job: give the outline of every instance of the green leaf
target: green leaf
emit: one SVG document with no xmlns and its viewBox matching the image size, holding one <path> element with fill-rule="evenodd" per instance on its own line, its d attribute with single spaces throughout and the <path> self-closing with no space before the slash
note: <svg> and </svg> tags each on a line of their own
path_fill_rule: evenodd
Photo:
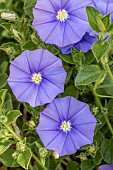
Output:
<svg viewBox="0 0 113 170">
<path fill-rule="evenodd" d="M 93 7 L 89 6 L 87 6 L 86 9 L 86 11 L 88 18 L 89 23 L 93 30 L 97 31 L 95 32 L 100 32 L 100 29 L 98 27 L 97 16 L 101 16 L 101 14 L 98 10 Z"/>
<path fill-rule="evenodd" d="M 0 75 L 0 89 L 6 86 L 7 82 L 7 79 L 8 77 L 6 73 L 4 73 Z"/>
<path fill-rule="evenodd" d="M 113 116 L 113 99 L 112 99 L 110 100 L 109 101 L 107 106 L 108 108 L 108 115 Z"/>
<path fill-rule="evenodd" d="M 37 49 L 37 47 L 35 43 L 34 43 L 30 40 L 26 42 L 22 45 L 22 50 L 33 50 Z"/>
<path fill-rule="evenodd" d="M 75 86 L 68 86 L 63 94 L 64 98 L 66 96 L 72 96 L 76 98 L 78 98 L 78 93 L 79 95 L 78 90 Z"/>
<path fill-rule="evenodd" d="M 101 150 L 102 156 L 105 162 L 108 162 L 106 163 L 111 164 L 113 161 L 113 138 L 109 139 L 104 139 L 103 143 L 102 141 Z"/>
<path fill-rule="evenodd" d="M 0 105 L 3 106 L 5 99 L 7 91 L 7 89 L 3 89 L 1 90 L 0 91 Z"/>
<path fill-rule="evenodd" d="M 10 31 L 13 25 L 12 23 L 5 22 L 1 24 L 0 25 L 0 26 L 4 28 L 5 30 Z"/>
<path fill-rule="evenodd" d="M 4 153 L 11 145 L 15 143 L 16 142 L 10 140 L 4 143 L 1 143 L 0 141 L 0 155 Z"/>
<path fill-rule="evenodd" d="M 93 158 L 93 163 L 94 161 L 95 165 L 100 165 L 101 164 L 102 156 L 100 150 L 98 150 L 96 154 L 95 158 Z"/>
<path fill-rule="evenodd" d="M 94 138 L 94 142 L 96 145 L 97 143 L 99 147 L 104 139 L 104 137 L 103 133 L 102 133 L 99 131 L 98 130 L 95 134 Z"/>
<path fill-rule="evenodd" d="M 60 58 L 67 63 L 71 64 L 75 64 L 75 62 L 73 60 L 71 55 L 67 55 L 59 54 Z"/>
<path fill-rule="evenodd" d="M 7 42 L 9 43 L 5 43 L 0 46 L 0 49 L 4 50 L 8 55 L 8 51 L 10 55 L 11 52 L 11 54 L 14 53 L 16 54 L 14 55 L 17 55 L 21 53 L 21 51 L 20 44 L 12 42 Z"/>
<path fill-rule="evenodd" d="M 109 27 L 111 18 L 111 14 L 110 13 L 106 15 L 102 18 L 102 20 L 104 24 L 106 29 Z"/>
<path fill-rule="evenodd" d="M 4 152 L 4 153 L 0 155 L 0 162 L 2 162 L 5 166 L 10 167 L 18 167 L 19 165 L 17 162 L 12 156 L 15 151 L 16 150 L 9 149 Z"/>
<path fill-rule="evenodd" d="M 77 162 L 73 161 L 72 161 L 68 163 L 66 170 L 79 170 L 79 164 Z"/>
<path fill-rule="evenodd" d="M 1 72 L 4 73 L 7 71 L 8 63 L 7 61 L 3 61 L 0 66 Z"/>
<path fill-rule="evenodd" d="M 12 94 L 8 93 L 7 92 L 4 104 L 4 108 L 6 112 L 8 112 L 12 110 L 13 110 L 12 100 L 11 95 Z"/>
<path fill-rule="evenodd" d="M 113 34 L 113 23 L 112 23 L 107 27 L 109 28 L 105 31 L 108 33 Z"/>
<path fill-rule="evenodd" d="M 66 79 L 65 83 L 67 84 L 70 80 L 72 75 L 73 69 L 73 68 L 68 66 L 64 66 L 65 69 L 67 73 Z"/>
<path fill-rule="evenodd" d="M 17 159 L 17 161 L 23 168 L 28 169 L 29 164 L 32 156 L 31 152 L 29 148 L 26 148 L 25 151 L 20 153 Z"/>
<path fill-rule="evenodd" d="M 100 32 L 104 32 L 106 29 L 104 24 L 101 18 L 97 16 L 96 18 L 97 20 L 98 27 L 100 31 Z"/>
<path fill-rule="evenodd" d="M 34 108 L 29 105 L 30 104 L 24 103 L 24 105 L 27 111 L 34 116 L 38 114 L 36 113 L 40 113 L 43 109 L 43 106 L 38 106 Z"/>
<path fill-rule="evenodd" d="M 91 65 L 84 67 L 78 74 L 76 78 L 75 79 L 75 84 L 76 86 L 81 85 L 87 85 L 93 82 L 94 82 L 99 79 L 99 78 L 102 73 L 102 72 L 99 67 L 100 66 L 94 65 Z"/>
<path fill-rule="evenodd" d="M 104 56 L 107 51 L 109 47 L 109 44 L 106 42 L 103 43 L 105 44 L 101 44 L 100 42 L 95 42 L 92 47 L 92 50 L 95 57 L 98 63 L 103 56 L 103 54 Z"/>
<path fill-rule="evenodd" d="M 80 166 L 81 168 L 81 170 L 93 170 L 93 169 L 95 166 L 92 160 L 88 159 L 90 160 L 83 161 Z"/>
<path fill-rule="evenodd" d="M 113 97 L 113 82 L 110 77 L 111 76 L 107 75 L 104 80 L 102 84 L 104 86 L 104 90 L 108 95 L 112 95 Z M 113 72 L 113 71 L 112 70 L 112 72 Z"/>
<path fill-rule="evenodd" d="M 85 54 L 85 60 L 84 64 L 87 65 L 91 64 L 94 60 L 94 56 L 91 50 L 86 53 Z"/>
<path fill-rule="evenodd" d="M 32 8 L 35 6 L 36 0 L 31 0 L 33 1 L 29 0 L 25 0 L 24 3 L 24 10 L 27 15 L 31 18 L 33 18 Z"/>
<path fill-rule="evenodd" d="M 20 111 L 18 110 L 13 110 L 9 112 L 8 112 L 7 116 L 8 122 L 7 120 L 7 124 L 10 124 L 15 121 L 18 117 L 22 115 Z"/>
</svg>

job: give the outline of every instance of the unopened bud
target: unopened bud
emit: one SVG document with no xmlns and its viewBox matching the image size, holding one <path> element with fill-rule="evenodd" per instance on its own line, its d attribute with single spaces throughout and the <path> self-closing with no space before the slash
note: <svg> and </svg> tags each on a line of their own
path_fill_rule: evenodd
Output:
<svg viewBox="0 0 113 170">
<path fill-rule="evenodd" d="M 29 123 L 29 128 L 34 128 L 36 126 L 34 121 L 32 120 L 30 120 Z"/>
<path fill-rule="evenodd" d="M 96 81 L 96 85 L 97 85 L 101 84 L 104 80 L 106 76 L 106 74 L 102 75 L 101 75 L 99 79 Z"/>
<path fill-rule="evenodd" d="M 3 12 L 1 14 L 1 18 L 11 21 L 14 21 L 16 18 L 16 14 L 11 13 L 7 13 Z"/>
<path fill-rule="evenodd" d="M 87 160 L 87 158 L 86 154 L 82 152 L 82 154 L 81 152 L 79 157 L 81 161 Z"/>
<path fill-rule="evenodd" d="M 103 65 L 104 67 L 107 62 L 108 64 L 108 57 L 104 56 L 101 58 L 101 61 Z"/>
<path fill-rule="evenodd" d="M 55 151 L 54 150 L 53 155 L 55 159 L 59 159 L 59 154 Z"/>
<path fill-rule="evenodd" d="M 1 117 L 0 115 L 0 123 L 4 123 L 3 124 L 7 122 L 7 117 L 2 115 Z"/>
<path fill-rule="evenodd" d="M 14 35 L 16 40 L 20 42 L 21 41 L 24 39 L 22 35 L 23 34 L 20 34 L 17 30 L 13 29 L 12 30 L 12 31 Z"/>
<path fill-rule="evenodd" d="M 2 129 L 1 131 L 0 129 L 0 138 L 11 137 L 12 136 L 6 129 Z"/>
<path fill-rule="evenodd" d="M 92 113 L 93 111 L 94 115 L 98 115 L 97 114 L 99 111 L 99 107 L 95 107 L 95 105 L 92 110 Z"/>
<path fill-rule="evenodd" d="M 17 159 L 20 152 L 18 151 L 17 151 L 13 153 L 12 157 L 15 159 Z"/>
<path fill-rule="evenodd" d="M 108 108 L 102 108 L 102 113 L 106 115 L 108 114 Z"/>
<path fill-rule="evenodd" d="M 17 145 L 17 150 L 24 152 L 26 147 L 26 145 L 20 142 L 18 142 Z"/>
<path fill-rule="evenodd" d="M 42 147 L 44 148 L 40 148 L 39 151 L 40 157 L 42 158 L 46 157 L 48 152 L 46 148 Z"/>
<path fill-rule="evenodd" d="M 13 47 L 9 47 L 5 49 L 5 50 L 7 54 L 8 55 L 12 55 L 14 51 Z"/>
<path fill-rule="evenodd" d="M 93 145 L 90 145 L 88 149 L 88 152 L 91 153 L 95 153 L 96 149 L 97 148 Z"/>
</svg>

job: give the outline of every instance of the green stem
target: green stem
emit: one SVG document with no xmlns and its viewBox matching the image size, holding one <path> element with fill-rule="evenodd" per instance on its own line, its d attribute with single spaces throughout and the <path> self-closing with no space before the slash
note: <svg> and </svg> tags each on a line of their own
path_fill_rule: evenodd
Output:
<svg viewBox="0 0 113 170">
<path fill-rule="evenodd" d="M 97 88 L 95 86 L 94 91 L 94 92 L 96 95 L 97 96 L 101 98 L 112 98 L 113 100 L 113 96 L 108 96 L 102 95 L 97 93 L 96 90 Z"/>
<path fill-rule="evenodd" d="M 17 141 L 22 142 L 23 142 L 18 135 L 15 134 L 11 127 L 5 124 L 4 125 L 7 129 L 13 136 Z M 31 152 L 32 154 L 32 156 L 37 162 L 44 170 L 48 170 L 44 165 L 43 166 L 40 160 L 39 160 L 37 156 L 35 156 L 35 154 Z M 32 166 L 30 166 L 30 169 L 32 170 L 32 167 L 31 169 Z"/>
<path fill-rule="evenodd" d="M 22 142 L 22 140 L 18 137 L 20 136 L 17 136 L 10 126 L 9 126 L 5 124 L 4 125 L 7 129 L 13 136 L 17 141 Z"/>
<path fill-rule="evenodd" d="M 49 170 L 44 166 L 43 166 L 39 159 L 38 159 L 34 153 L 32 153 L 33 158 L 37 161 L 39 165 L 43 167 L 44 170 Z"/>
<path fill-rule="evenodd" d="M 112 82 L 113 80 L 113 75 L 108 64 L 105 64 L 106 69 L 108 73 L 111 78 Z"/>
<path fill-rule="evenodd" d="M 100 107 L 100 108 L 102 112 L 103 107 L 99 98 L 95 92 L 95 87 L 94 89 L 93 85 L 90 85 L 91 88 L 95 97 L 97 105 Z M 113 129 L 107 115 L 104 113 L 103 114 L 104 118 L 107 124 L 112 135 L 113 135 Z"/>
<path fill-rule="evenodd" d="M 33 168 L 31 164 L 29 164 L 29 166 L 30 170 L 33 170 Z"/>
</svg>

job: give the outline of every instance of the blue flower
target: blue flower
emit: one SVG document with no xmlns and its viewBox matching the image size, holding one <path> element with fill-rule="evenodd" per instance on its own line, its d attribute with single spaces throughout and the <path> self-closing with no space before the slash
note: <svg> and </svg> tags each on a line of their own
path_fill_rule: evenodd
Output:
<svg viewBox="0 0 113 170">
<path fill-rule="evenodd" d="M 11 62 L 10 69 L 10 74 L 8 79 L 8 83 L 17 99 L 22 102 L 27 102 L 33 107 L 41 105 L 52 102 L 52 101 L 58 94 L 63 92 L 64 90 L 64 86 L 66 75 L 66 73 L 62 65 L 62 64 L 61 60 L 48 51 L 41 49 L 37 49 L 39 50 L 30 51 L 26 50 L 19 56 Z"/>
<path fill-rule="evenodd" d="M 76 99 L 72 97 L 68 96 L 69 97 L 59 98 L 55 99 L 52 103 L 47 106 L 40 114 L 40 122 L 36 130 L 40 137 L 44 145 L 47 149 L 54 150 L 61 156 L 75 153 L 80 147 L 87 144 L 91 144 L 93 141 L 94 131 L 96 124 L 96 120 L 95 118 L 90 111 L 88 104 L 87 104 Z"/>
<path fill-rule="evenodd" d="M 88 30 L 89 26 L 87 19 L 85 7 L 89 5 L 92 5 L 92 0 L 82 1 L 84 0 L 38 0 L 33 10 L 34 18 L 32 26 L 33 24 L 33 26 L 36 30 L 43 41 L 47 43 L 53 44 L 61 48 L 69 45 L 72 44 L 76 43 L 81 40 L 81 39 L 87 30 Z"/>
<path fill-rule="evenodd" d="M 113 170 L 113 164 L 110 165 L 106 164 L 104 165 L 99 166 L 99 169 L 97 170 Z"/>
</svg>

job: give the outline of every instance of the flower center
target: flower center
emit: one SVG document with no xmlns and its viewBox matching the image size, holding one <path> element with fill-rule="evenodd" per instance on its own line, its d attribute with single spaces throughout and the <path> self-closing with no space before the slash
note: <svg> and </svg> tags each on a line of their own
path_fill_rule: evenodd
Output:
<svg viewBox="0 0 113 170">
<path fill-rule="evenodd" d="M 39 73 L 34 73 L 32 76 L 32 81 L 38 84 L 40 83 L 42 79 L 42 75 Z"/>
<path fill-rule="evenodd" d="M 71 128 L 71 123 L 69 121 L 65 122 L 67 121 L 63 121 L 60 127 L 62 131 L 63 130 L 65 132 L 70 131 L 72 127 Z"/>
<path fill-rule="evenodd" d="M 69 19 L 68 12 L 64 9 L 60 10 L 59 10 L 56 17 L 58 21 L 59 20 L 62 22 L 64 22 L 68 17 Z"/>
</svg>

